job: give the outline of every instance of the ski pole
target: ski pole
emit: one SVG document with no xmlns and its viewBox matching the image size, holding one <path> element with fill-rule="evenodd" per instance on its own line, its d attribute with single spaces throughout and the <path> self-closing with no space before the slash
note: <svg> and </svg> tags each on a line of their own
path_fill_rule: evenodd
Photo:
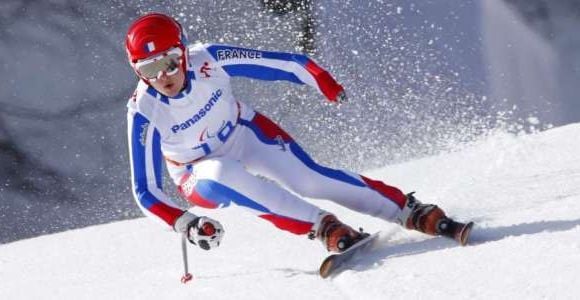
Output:
<svg viewBox="0 0 580 300">
<path fill-rule="evenodd" d="M 181 282 L 184 284 L 191 280 L 193 278 L 191 273 L 189 273 L 188 268 L 188 262 L 187 247 L 187 243 L 185 234 L 182 234 L 182 238 L 181 242 L 183 259 L 184 267 L 184 274 L 181 279 Z"/>
</svg>

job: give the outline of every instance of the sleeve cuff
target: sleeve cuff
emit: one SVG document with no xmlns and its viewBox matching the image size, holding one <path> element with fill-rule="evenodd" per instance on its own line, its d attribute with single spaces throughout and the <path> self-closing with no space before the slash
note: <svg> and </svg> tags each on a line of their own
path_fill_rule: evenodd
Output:
<svg viewBox="0 0 580 300">
<path fill-rule="evenodd" d="M 181 233 L 185 233 L 187 230 L 188 224 L 195 220 L 198 216 L 195 215 L 187 211 L 183 211 L 185 212 L 178 218 L 177 218 L 173 227 L 175 231 Z"/>
</svg>

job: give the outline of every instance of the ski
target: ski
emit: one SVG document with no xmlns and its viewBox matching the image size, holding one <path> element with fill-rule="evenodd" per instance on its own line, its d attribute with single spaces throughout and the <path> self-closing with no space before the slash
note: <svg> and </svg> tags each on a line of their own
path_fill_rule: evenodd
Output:
<svg viewBox="0 0 580 300">
<path fill-rule="evenodd" d="M 337 273 L 338 270 L 343 269 L 346 263 L 352 259 L 357 254 L 372 246 L 379 236 L 379 232 L 367 237 L 356 243 L 345 251 L 341 253 L 330 255 L 323 261 L 319 269 L 319 273 L 322 278 L 326 278 Z M 463 223 L 454 221 L 451 219 L 444 219 L 439 225 L 440 235 L 457 241 L 460 245 L 464 246 L 468 243 L 470 234 L 474 224 L 473 222 Z"/>
<path fill-rule="evenodd" d="M 332 275 L 343 266 L 347 262 L 353 258 L 356 254 L 370 247 L 377 239 L 379 235 L 379 232 L 375 232 L 377 233 L 372 234 L 356 243 L 342 253 L 333 254 L 327 257 L 322 263 L 319 269 L 319 273 L 322 278 L 326 278 Z"/>
</svg>

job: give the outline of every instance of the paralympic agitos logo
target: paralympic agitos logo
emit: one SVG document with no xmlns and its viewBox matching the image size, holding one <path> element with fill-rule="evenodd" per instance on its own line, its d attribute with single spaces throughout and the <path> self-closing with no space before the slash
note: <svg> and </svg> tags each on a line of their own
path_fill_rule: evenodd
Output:
<svg viewBox="0 0 580 300">
<path fill-rule="evenodd" d="M 171 127 L 172 133 L 177 133 L 178 131 L 188 129 L 204 117 L 211 110 L 221 97 L 223 93 L 221 89 L 219 89 L 213 92 L 211 97 L 205 105 L 196 113 L 191 117 L 180 124 L 176 124 Z"/>
</svg>

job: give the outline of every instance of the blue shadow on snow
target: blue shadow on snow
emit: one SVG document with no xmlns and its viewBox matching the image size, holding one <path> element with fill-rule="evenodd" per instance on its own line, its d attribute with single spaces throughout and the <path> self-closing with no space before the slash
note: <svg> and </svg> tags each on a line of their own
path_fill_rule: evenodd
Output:
<svg viewBox="0 0 580 300">
<path fill-rule="evenodd" d="M 355 259 L 349 264 L 354 271 L 361 271 L 382 266 L 389 258 L 413 255 L 450 248 L 461 247 L 456 242 L 446 238 L 441 237 L 437 237 L 419 241 L 407 242 L 396 244 L 389 244 L 388 237 L 381 237 L 377 245 L 366 254 Z M 476 224 L 471 234 L 469 242 L 466 247 L 471 247 L 491 242 L 499 241 L 511 237 L 515 237 L 525 235 L 530 235 L 547 232 L 561 232 L 570 230 L 580 225 L 580 219 L 576 220 L 542 221 L 531 223 L 526 223 L 508 226 L 489 228 L 478 228 Z"/>
</svg>

